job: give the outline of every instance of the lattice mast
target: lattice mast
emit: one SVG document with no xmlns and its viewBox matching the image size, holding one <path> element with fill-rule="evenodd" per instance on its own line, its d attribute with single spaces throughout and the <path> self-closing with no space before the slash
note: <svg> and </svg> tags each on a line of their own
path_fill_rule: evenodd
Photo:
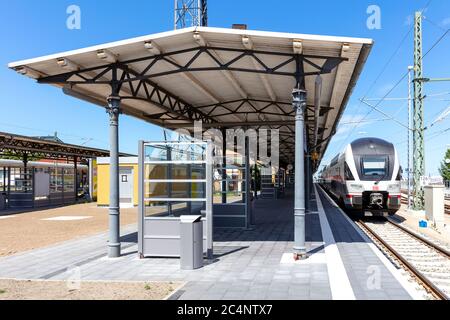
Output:
<svg viewBox="0 0 450 320">
<path fill-rule="evenodd" d="M 180 29 L 189 27 L 202 26 L 207 26 L 207 0 L 175 0 L 175 18 L 174 29 Z"/>
<path fill-rule="evenodd" d="M 421 177 L 425 175 L 425 159 L 424 136 L 424 109 L 423 92 L 422 49 L 422 12 L 416 12 L 415 15 L 414 38 L 414 98 L 413 137 L 413 161 L 414 183 L 414 199 L 413 208 L 416 210 L 424 210 L 424 190 L 420 183 Z"/>
</svg>

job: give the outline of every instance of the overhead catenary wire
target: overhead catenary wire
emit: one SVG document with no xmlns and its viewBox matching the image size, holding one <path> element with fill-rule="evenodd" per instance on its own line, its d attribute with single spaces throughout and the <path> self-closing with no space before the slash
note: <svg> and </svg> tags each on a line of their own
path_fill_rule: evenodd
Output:
<svg viewBox="0 0 450 320">
<path fill-rule="evenodd" d="M 378 75 L 372 83 L 366 93 L 362 99 L 366 99 L 367 95 L 373 88 L 381 76 L 386 70 L 388 66 L 396 55 L 410 34 L 414 28 L 414 24 L 412 24 L 408 31 L 402 39 L 394 52 L 390 57 Z M 386 98 L 387 98 L 396 87 L 405 79 L 408 74 L 408 71 L 384 96 L 377 104 L 376 107 Z M 341 149 L 348 139 L 353 133 L 355 129 L 359 126 L 360 123 L 356 123 L 344 140 L 340 148 Z M 428 8 L 433 0 L 429 0 L 421 11 L 422 15 Z M 361 120 L 365 120 L 374 109 L 370 109 L 367 113 Z M 357 110 L 359 110 L 362 104 L 361 100 L 358 105 Z"/>
<path fill-rule="evenodd" d="M 369 107 L 371 108 L 365 116 L 358 122 L 355 125 L 352 129 L 347 137 L 345 138 L 343 143 L 345 143 L 350 136 L 353 132 L 354 130 L 366 117 L 372 113 L 372 111 L 376 110 L 378 107 L 393 91 L 406 77 L 407 77 L 408 73 L 407 71 L 396 83 L 375 105 L 376 106 Z M 423 56 L 423 59 L 441 42 L 450 31 L 450 27 L 438 38 Z M 394 119 L 390 119 L 394 121 L 396 120 Z"/>
<path fill-rule="evenodd" d="M 406 34 L 403 38 L 391 57 L 387 62 L 380 73 L 372 84 L 369 88 L 367 93 L 363 97 L 362 99 L 365 99 L 369 91 L 371 91 L 373 87 L 384 72 L 390 63 L 401 47 L 406 39 L 414 28 L 414 24 L 412 24 L 410 28 Z M 377 108 L 394 90 L 407 76 L 409 72 L 406 72 L 396 83 L 383 97 L 375 106 Z M 348 138 L 352 135 L 354 131 L 361 123 L 357 123 L 350 131 L 349 133 L 343 141 L 342 146 L 338 149 L 341 149 L 343 145 L 347 142 Z M 443 38 L 447 34 L 449 30 L 447 30 L 444 36 L 441 37 L 427 52 L 423 57 L 424 58 Z M 420 12 L 422 14 L 428 9 L 430 5 L 433 0 L 429 0 L 425 6 Z M 361 120 L 362 121 L 366 119 L 370 115 L 374 109 L 372 107 L 365 115 Z M 358 111 L 361 106 L 362 102 L 361 101 L 357 108 Z"/>
</svg>

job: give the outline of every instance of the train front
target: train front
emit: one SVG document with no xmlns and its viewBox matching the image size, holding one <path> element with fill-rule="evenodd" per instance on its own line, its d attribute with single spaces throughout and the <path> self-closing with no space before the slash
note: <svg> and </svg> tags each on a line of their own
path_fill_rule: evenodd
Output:
<svg viewBox="0 0 450 320">
<path fill-rule="evenodd" d="M 344 201 L 344 205 L 348 209 L 362 213 L 366 216 L 392 215 L 401 207 L 401 170 L 397 153 L 393 144 L 381 139 L 373 138 L 362 138 L 351 143 L 347 150 L 345 157 L 349 172 L 350 173 L 346 180 L 346 193 Z"/>
</svg>

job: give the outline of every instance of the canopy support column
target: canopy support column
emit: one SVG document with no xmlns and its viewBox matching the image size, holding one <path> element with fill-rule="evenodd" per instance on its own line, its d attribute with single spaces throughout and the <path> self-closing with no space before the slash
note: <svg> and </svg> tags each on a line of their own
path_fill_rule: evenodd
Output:
<svg viewBox="0 0 450 320">
<path fill-rule="evenodd" d="M 75 202 L 77 202 L 78 198 L 78 157 L 76 156 L 74 156 L 74 190 Z"/>
<path fill-rule="evenodd" d="M 23 167 L 23 179 L 28 180 L 28 155 L 27 153 L 23 153 L 22 157 Z M 25 192 L 29 191 L 28 190 L 28 183 L 24 188 Z"/>
<path fill-rule="evenodd" d="M 227 163 L 226 152 L 226 129 L 222 129 L 222 134 L 223 138 L 222 143 L 222 160 L 223 164 L 222 177 L 222 203 L 225 204 L 227 203 L 227 183 L 228 185 L 227 178 L 227 172 L 226 167 Z"/>
<path fill-rule="evenodd" d="M 292 94 L 293 96 L 293 107 L 296 111 L 295 122 L 295 192 L 294 215 L 294 259 L 306 259 L 305 234 L 305 180 L 304 135 L 304 111 L 306 107 L 306 91 L 301 89 L 294 89 Z"/>
<path fill-rule="evenodd" d="M 305 209 L 308 213 L 310 210 L 311 190 L 311 157 L 309 154 L 308 150 L 306 150 L 305 163 L 306 168 L 305 185 L 305 192 L 306 190 L 305 197 Z"/>
<path fill-rule="evenodd" d="M 110 186 L 109 221 L 109 231 L 108 254 L 108 258 L 113 258 L 120 257 L 121 253 L 120 234 L 120 221 L 119 192 L 119 155 L 118 151 L 119 147 L 119 134 L 118 136 L 119 127 L 120 97 L 116 96 L 110 96 L 108 99 L 108 106 L 107 111 L 110 118 Z"/>
</svg>

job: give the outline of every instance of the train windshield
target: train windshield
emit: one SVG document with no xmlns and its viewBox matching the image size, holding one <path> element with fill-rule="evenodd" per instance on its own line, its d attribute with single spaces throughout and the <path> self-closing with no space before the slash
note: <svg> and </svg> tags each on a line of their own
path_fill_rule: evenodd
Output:
<svg viewBox="0 0 450 320">
<path fill-rule="evenodd" d="M 380 157 L 366 157 L 362 159 L 362 165 L 363 163 L 362 169 L 364 177 L 365 176 L 385 176 L 386 174 L 386 158 Z"/>
</svg>

